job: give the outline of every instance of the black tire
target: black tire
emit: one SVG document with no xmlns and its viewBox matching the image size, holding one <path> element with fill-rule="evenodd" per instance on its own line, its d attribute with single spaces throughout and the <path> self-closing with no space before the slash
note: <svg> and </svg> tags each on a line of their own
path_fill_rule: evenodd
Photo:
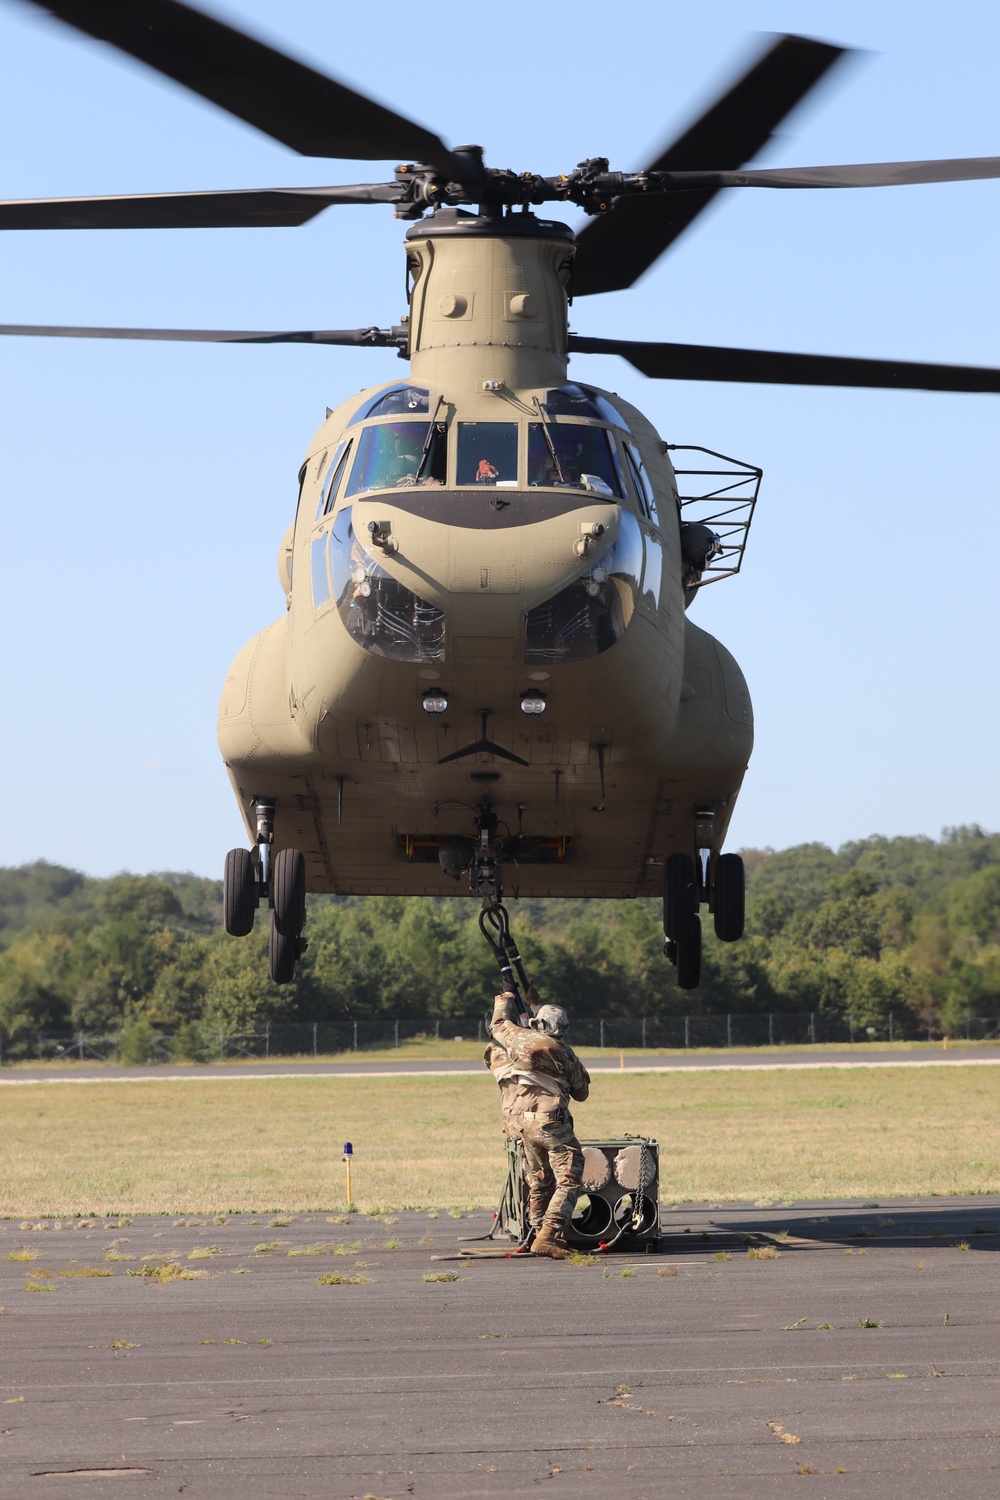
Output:
<svg viewBox="0 0 1000 1500">
<path fill-rule="evenodd" d="M 676 978 L 679 989 L 692 990 L 698 987 L 700 981 L 702 941 L 700 916 L 694 915 L 689 918 L 690 925 L 684 935 L 677 940 Z"/>
<path fill-rule="evenodd" d="M 732 942 L 739 940 L 743 935 L 745 919 L 745 875 L 743 861 L 738 854 L 721 854 L 716 861 L 714 876 L 714 923 L 716 936 L 723 942 Z"/>
<path fill-rule="evenodd" d="M 251 852 L 243 847 L 229 851 L 226 857 L 224 869 L 224 924 L 226 932 L 231 936 L 244 937 L 250 934 L 253 929 L 258 901 L 258 893 L 256 867 Z"/>
<path fill-rule="evenodd" d="M 276 927 L 281 936 L 297 939 L 304 928 L 306 915 L 306 886 L 304 856 L 298 850 L 286 848 L 278 851 L 274 857 L 272 870 L 273 910 Z"/>
<path fill-rule="evenodd" d="M 296 959 L 297 935 L 284 934 L 279 930 L 276 918 L 276 913 L 272 910 L 269 934 L 268 950 L 269 972 L 271 980 L 277 984 L 285 984 L 291 982 L 294 977 Z"/>
<path fill-rule="evenodd" d="M 691 920 L 697 916 L 699 901 L 698 883 L 693 860 L 687 854 L 675 853 L 667 857 L 664 879 L 664 901 L 663 922 L 666 938 L 678 941 L 682 938 Z"/>
</svg>

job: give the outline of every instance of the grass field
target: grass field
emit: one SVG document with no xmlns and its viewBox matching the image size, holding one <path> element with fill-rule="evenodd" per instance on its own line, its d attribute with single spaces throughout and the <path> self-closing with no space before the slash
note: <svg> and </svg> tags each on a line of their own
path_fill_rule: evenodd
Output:
<svg viewBox="0 0 1000 1500">
<path fill-rule="evenodd" d="M 0 1217 L 337 1209 L 344 1200 L 343 1142 L 354 1144 L 354 1194 L 361 1208 L 494 1206 L 502 1181 L 504 1160 L 495 1087 L 489 1077 L 255 1079 L 238 1074 L 222 1080 L 17 1087 L 0 1089 L 0 1135 L 4 1148 Z M 788 1200 L 1000 1192 L 1000 1097 L 991 1068 L 954 1068 L 694 1074 L 601 1073 L 594 1081 L 590 1101 L 574 1111 L 581 1139 L 641 1131 L 662 1142 L 664 1201 Z"/>
</svg>

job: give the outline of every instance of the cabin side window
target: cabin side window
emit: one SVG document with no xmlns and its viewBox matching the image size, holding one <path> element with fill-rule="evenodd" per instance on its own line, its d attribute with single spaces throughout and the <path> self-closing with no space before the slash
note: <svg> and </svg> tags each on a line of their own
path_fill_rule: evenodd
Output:
<svg viewBox="0 0 1000 1500">
<path fill-rule="evenodd" d="M 364 428 L 358 438 L 355 457 L 346 495 L 352 496 L 372 491 L 415 485 L 444 485 L 446 477 L 446 429 L 443 423 L 393 421 Z"/>
<path fill-rule="evenodd" d="M 536 487 L 581 489 L 609 498 L 624 498 L 625 491 L 617 454 L 607 429 L 576 423 L 546 423 L 529 423 L 528 432 L 528 486 Z"/>
</svg>

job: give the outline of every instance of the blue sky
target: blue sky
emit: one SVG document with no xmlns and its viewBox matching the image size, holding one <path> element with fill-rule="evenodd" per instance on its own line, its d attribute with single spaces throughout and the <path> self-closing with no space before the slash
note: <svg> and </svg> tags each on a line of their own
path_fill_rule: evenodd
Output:
<svg viewBox="0 0 1000 1500">
<path fill-rule="evenodd" d="M 97 873 L 172 868 L 215 874 L 243 831 L 213 739 L 218 690 L 240 644 L 283 610 L 274 557 L 293 510 L 297 466 L 326 406 L 401 369 L 391 352 L 0 340 L 0 507 L 3 553 L 3 864 L 45 857 Z M 730 837 L 731 848 L 923 832 L 970 820 L 1000 828 L 996 744 L 998 397 L 652 383 L 618 360 L 578 357 L 573 370 L 636 401 L 669 441 L 704 444 L 763 466 L 764 484 L 742 576 L 703 592 L 694 616 L 736 653 L 754 695 L 759 738 Z M 635 170 L 744 66 L 760 32 L 791 30 L 866 49 L 799 111 L 761 162 L 786 165 L 1000 154 L 1000 8 L 985 4 L 740 3 L 543 7 L 515 0 L 496 10 L 441 0 L 430 6 L 334 7 L 319 0 L 233 0 L 217 12 L 428 124 L 450 142 L 482 141 L 491 164 L 554 173 L 598 153 Z M 997 265 L 1000 182 L 849 192 L 728 193 L 634 290 L 577 302 L 571 324 L 580 333 L 1000 365 Z M 391 324 L 403 313 L 402 227 L 387 209 L 339 208 L 296 230 L 13 234 L 0 235 L 0 322 L 269 328 Z M 5 142 L 0 192 L 11 197 L 370 180 L 371 165 L 303 159 L 154 74 L 11 0 L 0 0 L 0 135 Z"/>
</svg>

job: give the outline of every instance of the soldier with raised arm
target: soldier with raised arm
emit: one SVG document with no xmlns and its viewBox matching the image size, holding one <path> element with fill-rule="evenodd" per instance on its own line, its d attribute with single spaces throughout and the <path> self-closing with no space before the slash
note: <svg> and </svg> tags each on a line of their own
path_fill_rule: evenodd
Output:
<svg viewBox="0 0 1000 1500">
<path fill-rule="evenodd" d="M 496 996 L 490 1030 L 492 1039 L 484 1056 L 499 1085 L 507 1137 L 522 1136 L 529 1193 L 529 1225 L 534 1234 L 530 1252 L 559 1259 L 569 1255 L 567 1230 L 582 1186 L 583 1153 L 575 1134 L 568 1100 L 586 1101 L 591 1079 L 564 1036 L 569 1024 L 567 1014 L 560 1005 L 539 1005 L 527 1028 L 517 1024 L 515 998 L 510 992 Z M 529 992 L 528 1000 L 538 1000 Z"/>
</svg>

